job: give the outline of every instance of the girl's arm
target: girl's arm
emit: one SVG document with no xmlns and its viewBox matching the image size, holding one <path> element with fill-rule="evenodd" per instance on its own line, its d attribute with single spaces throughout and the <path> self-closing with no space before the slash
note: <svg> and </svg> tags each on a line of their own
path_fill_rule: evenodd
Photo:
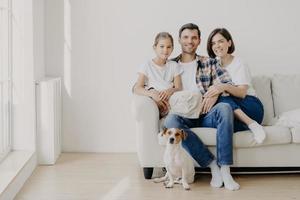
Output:
<svg viewBox="0 0 300 200">
<path fill-rule="evenodd" d="M 159 95 L 158 91 L 157 91 L 154 89 L 150 90 L 146 90 L 144 86 L 145 82 L 147 77 L 144 74 L 140 73 L 139 74 L 138 79 L 134 87 L 134 93 L 140 95 L 152 97 L 155 101 L 160 101 Z"/>
<path fill-rule="evenodd" d="M 172 88 L 170 88 L 166 90 L 159 93 L 159 97 L 163 100 L 168 100 L 170 97 L 174 92 L 182 90 L 182 86 L 181 75 L 178 75 L 174 77 L 174 87 Z"/>
<path fill-rule="evenodd" d="M 174 92 L 182 90 L 182 86 L 181 75 L 176 75 L 178 76 L 174 77 L 174 86 L 173 88 L 169 88 L 167 91 L 172 95 Z"/>
<path fill-rule="evenodd" d="M 182 84 L 181 75 L 177 75 L 174 79 L 174 87 L 175 91 L 173 93 L 177 91 L 183 90 L 182 89 Z"/>
</svg>

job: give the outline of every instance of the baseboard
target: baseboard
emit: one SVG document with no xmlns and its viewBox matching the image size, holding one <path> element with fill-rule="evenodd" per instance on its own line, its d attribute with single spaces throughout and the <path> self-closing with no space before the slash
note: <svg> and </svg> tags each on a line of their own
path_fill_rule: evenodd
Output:
<svg viewBox="0 0 300 200">
<path fill-rule="evenodd" d="M 285 173 L 300 173 L 300 167 L 231 167 L 230 170 L 232 174 L 268 174 Z M 195 169 L 197 173 L 210 173 L 210 169 L 208 168 L 204 168 L 196 167 Z"/>
<path fill-rule="evenodd" d="M 13 200 L 26 181 L 30 176 L 36 167 L 37 165 L 37 157 L 35 152 L 23 151 L 14 151 L 9 154 L 12 154 L 8 156 L 7 160 L 0 164 L 3 165 L 1 164 L 7 165 L 3 167 L 3 169 L 8 171 L 3 173 L 6 174 L 10 174 L 10 177 L 6 176 L 6 184 L 1 186 L 0 196 L 0 200 Z M 13 161 L 13 168 L 9 168 L 12 164 Z"/>
</svg>

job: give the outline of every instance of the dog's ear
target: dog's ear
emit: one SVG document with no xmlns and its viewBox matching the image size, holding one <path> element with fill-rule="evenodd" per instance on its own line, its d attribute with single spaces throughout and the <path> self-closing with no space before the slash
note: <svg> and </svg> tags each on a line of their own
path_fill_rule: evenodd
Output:
<svg viewBox="0 0 300 200">
<path fill-rule="evenodd" d="M 166 133 L 168 129 L 165 127 L 164 126 L 162 133 L 162 135 L 166 135 Z"/>
<path fill-rule="evenodd" d="M 187 137 L 187 134 L 182 128 L 181 131 L 182 138 L 184 141 Z"/>
</svg>

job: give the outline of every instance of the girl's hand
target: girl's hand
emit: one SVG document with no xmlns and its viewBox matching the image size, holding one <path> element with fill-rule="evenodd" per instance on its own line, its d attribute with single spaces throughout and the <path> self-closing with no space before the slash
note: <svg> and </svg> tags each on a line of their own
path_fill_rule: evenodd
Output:
<svg viewBox="0 0 300 200">
<path fill-rule="evenodd" d="M 156 101 L 157 107 L 158 105 L 160 115 L 163 116 L 167 115 L 167 114 L 169 110 L 169 103 L 166 101 L 158 101 L 157 103 Z"/>
<path fill-rule="evenodd" d="M 151 92 L 151 93 L 150 97 L 156 102 L 162 101 L 161 100 L 159 93 L 160 94 L 157 90 L 156 90 L 152 89 Z"/>
<path fill-rule="evenodd" d="M 159 97 L 160 97 L 162 101 L 166 101 L 169 100 L 170 97 L 173 93 L 172 88 L 159 92 Z"/>
<path fill-rule="evenodd" d="M 225 85 L 223 84 L 217 84 L 219 85 L 214 85 L 210 86 L 208 90 L 204 95 L 204 97 L 210 98 L 211 97 L 216 96 L 224 92 L 225 90 Z"/>
</svg>

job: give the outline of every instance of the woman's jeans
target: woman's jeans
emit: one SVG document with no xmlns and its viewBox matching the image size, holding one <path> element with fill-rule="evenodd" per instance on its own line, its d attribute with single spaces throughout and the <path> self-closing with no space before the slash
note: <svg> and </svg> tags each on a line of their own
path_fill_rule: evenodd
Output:
<svg viewBox="0 0 300 200">
<path fill-rule="evenodd" d="M 187 134 L 187 138 L 181 142 L 183 146 L 197 162 L 200 166 L 205 167 L 209 165 L 214 158 L 214 156 L 203 143 L 200 139 L 190 128 L 199 127 L 209 127 L 217 129 L 217 141 L 216 145 L 217 155 L 217 163 L 220 165 L 229 165 L 233 164 L 232 147 L 233 128 L 233 124 L 234 120 L 232 107 L 227 103 L 218 103 L 213 107 L 209 113 L 202 115 L 197 119 L 192 119 L 186 118 L 176 115 L 168 115 L 165 121 L 165 128 L 179 128 L 184 130 Z"/>
<path fill-rule="evenodd" d="M 218 100 L 218 102 L 227 103 L 230 105 L 233 111 L 237 109 L 241 109 L 247 116 L 254 120 L 258 123 L 261 124 L 264 114 L 263 104 L 261 102 L 257 97 L 248 95 L 244 98 L 240 98 L 232 96 L 220 96 Z M 247 130 L 249 129 L 247 125 L 236 118 L 234 120 L 234 132 L 242 131 Z"/>
</svg>

